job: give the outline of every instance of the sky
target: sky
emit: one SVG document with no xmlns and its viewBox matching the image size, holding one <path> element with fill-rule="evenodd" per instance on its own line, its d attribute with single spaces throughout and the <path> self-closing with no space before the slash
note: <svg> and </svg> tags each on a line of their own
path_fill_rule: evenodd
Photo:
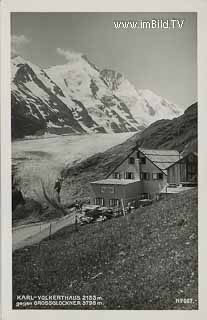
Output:
<svg viewBox="0 0 207 320">
<path fill-rule="evenodd" d="M 149 89 L 157 94 L 182 107 L 186 108 L 197 100 L 197 21 L 196 13 L 116 13 L 69 13 L 65 12 L 47 13 L 24 13 L 16 12 L 11 14 L 11 36 L 12 52 L 19 54 L 26 59 L 42 67 L 47 67 L 66 63 L 70 54 L 79 53 L 85 54 L 91 62 L 97 65 L 99 69 L 108 68 L 121 72 L 137 89 Z M 116 29 L 113 22 L 119 20 L 126 21 L 140 21 L 150 21 L 156 19 L 157 28 Z M 178 19 L 180 23 L 184 20 L 181 29 L 175 22 L 175 28 L 165 29 L 160 27 L 162 21 Z"/>
</svg>

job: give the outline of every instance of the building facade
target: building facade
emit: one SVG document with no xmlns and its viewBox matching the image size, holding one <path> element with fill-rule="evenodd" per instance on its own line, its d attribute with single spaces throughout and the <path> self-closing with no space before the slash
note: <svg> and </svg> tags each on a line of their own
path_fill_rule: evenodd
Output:
<svg viewBox="0 0 207 320">
<path fill-rule="evenodd" d="M 179 153 L 174 150 L 160 150 L 140 148 L 135 148 L 124 160 L 109 173 L 106 179 L 92 182 L 91 183 L 92 192 L 91 197 L 92 203 L 103 206 L 110 207 L 125 205 L 125 206 L 129 203 L 134 203 L 141 199 L 152 199 L 156 197 L 167 183 L 167 167 L 179 160 Z"/>
</svg>

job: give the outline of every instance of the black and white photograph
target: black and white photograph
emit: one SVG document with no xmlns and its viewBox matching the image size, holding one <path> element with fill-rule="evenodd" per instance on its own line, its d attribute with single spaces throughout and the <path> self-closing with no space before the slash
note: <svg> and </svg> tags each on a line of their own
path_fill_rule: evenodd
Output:
<svg viewBox="0 0 207 320">
<path fill-rule="evenodd" d="M 12 308 L 16 310 L 176 310 L 199 310 L 198 287 L 198 148 L 197 41 L 197 12 L 10 12 L 11 40 L 11 149 L 12 247 Z"/>
</svg>

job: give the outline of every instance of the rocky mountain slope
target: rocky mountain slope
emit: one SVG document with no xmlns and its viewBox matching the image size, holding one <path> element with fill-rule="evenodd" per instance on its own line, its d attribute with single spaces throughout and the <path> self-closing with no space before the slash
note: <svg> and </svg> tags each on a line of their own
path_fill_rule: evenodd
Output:
<svg viewBox="0 0 207 320">
<path fill-rule="evenodd" d="M 119 73 L 109 70 L 100 70 L 88 60 L 85 56 L 80 54 L 73 57 L 64 65 L 51 67 L 47 69 L 43 69 L 35 65 L 19 56 L 14 56 L 11 61 L 12 77 L 12 137 L 15 139 L 30 135 L 40 135 L 46 132 L 59 134 L 66 133 L 79 134 L 83 133 L 102 132 L 117 132 L 140 131 L 154 121 L 158 119 L 165 118 L 170 119 L 182 113 L 183 110 L 148 90 L 141 90 L 137 91 L 132 84 Z"/>
<path fill-rule="evenodd" d="M 114 94 L 122 100 L 128 107 L 133 116 L 138 123 L 142 123 L 146 126 L 160 119 L 171 119 L 180 115 L 184 112 L 179 106 L 173 104 L 167 100 L 157 95 L 148 89 L 136 90 L 134 86 L 120 73 L 113 70 L 105 69 L 101 71 L 101 75 L 108 85 Z"/>
<path fill-rule="evenodd" d="M 137 133 L 124 142 L 102 153 L 99 153 L 87 159 L 76 165 L 67 167 L 62 173 L 65 178 L 64 188 L 63 192 L 72 199 L 74 198 L 88 196 L 90 193 L 90 182 L 96 180 L 105 178 L 108 173 L 125 158 L 128 153 L 137 145 L 148 148 L 175 149 L 181 152 L 197 151 L 197 102 L 188 108 L 181 116 L 171 120 L 161 120 L 152 124 L 141 133 Z M 74 185 L 78 186 L 77 190 L 70 190 L 69 186 L 74 181 Z M 81 189 L 80 186 L 84 186 Z"/>
</svg>

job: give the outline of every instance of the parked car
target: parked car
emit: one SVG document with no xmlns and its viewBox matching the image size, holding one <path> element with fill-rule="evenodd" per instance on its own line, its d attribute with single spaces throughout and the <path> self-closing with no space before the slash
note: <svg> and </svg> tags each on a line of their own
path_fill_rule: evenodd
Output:
<svg viewBox="0 0 207 320">
<path fill-rule="evenodd" d="M 83 225 L 91 223 L 95 220 L 94 219 L 93 217 L 86 216 L 82 216 L 78 219 L 80 219 L 80 225 Z"/>
<path fill-rule="evenodd" d="M 90 210 L 91 209 L 86 209 L 85 212 L 85 216 L 94 218 L 94 219 L 98 218 L 101 214 L 98 208 L 97 208 Z"/>
<path fill-rule="evenodd" d="M 141 199 L 143 200 L 139 200 L 139 203 L 140 207 L 144 207 L 152 204 L 152 200 L 150 199 Z"/>
<path fill-rule="evenodd" d="M 101 216 L 97 218 L 96 221 L 97 222 L 103 222 L 107 220 L 107 217 L 105 216 Z"/>
<path fill-rule="evenodd" d="M 117 208 L 113 210 L 112 216 L 116 218 L 122 216 L 123 214 L 123 210 L 121 208 Z"/>
<path fill-rule="evenodd" d="M 108 219 L 112 218 L 113 216 L 113 210 L 110 208 L 105 207 L 101 207 L 97 210 L 101 213 L 99 214 L 107 218 Z"/>
</svg>

